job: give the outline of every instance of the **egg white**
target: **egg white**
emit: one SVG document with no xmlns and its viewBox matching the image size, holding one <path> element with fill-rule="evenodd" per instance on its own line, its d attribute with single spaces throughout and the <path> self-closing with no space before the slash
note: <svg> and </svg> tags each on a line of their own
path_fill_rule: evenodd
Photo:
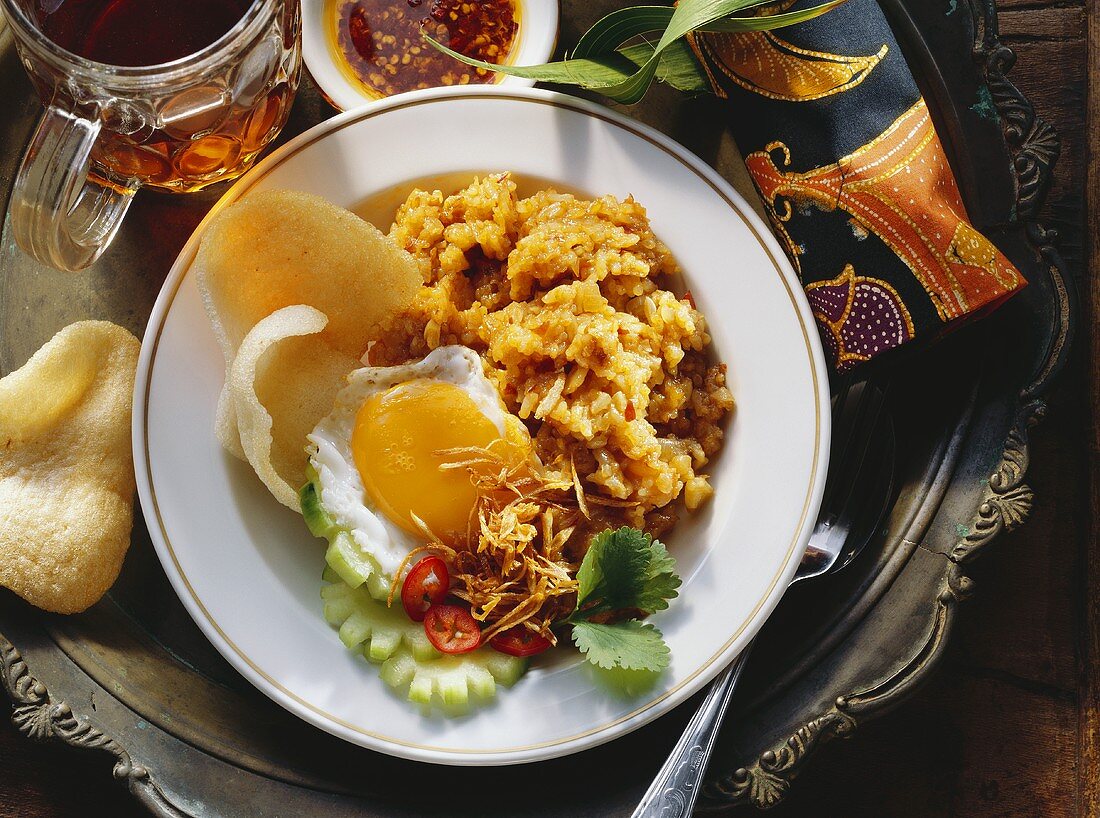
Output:
<svg viewBox="0 0 1100 818">
<path fill-rule="evenodd" d="M 317 474 L 321 505 L 337 525 L 349 531 L 360 549 L 375 560 L 386 575 L 392 578 L 408 553 L 423 543 L 417 537 L 394 523 L 381 511 L 374 508 L 363 484 L 351 450 L 351 440 L 358 412 L 370 397 L 405 382 L 422 379 L 451 384 L 463 390 L 504 437 L 506 430 L 505 411 L 495 387 L 485 376 L 479 356 L 467 347 L 454 345 L 436 348 L 419 362 L 398 366 L 361 368 L 349 374 L 346 385 L 337 395 L 332 412 L 323 419 L 308 436 L 310 461 Z"/>
</svg>

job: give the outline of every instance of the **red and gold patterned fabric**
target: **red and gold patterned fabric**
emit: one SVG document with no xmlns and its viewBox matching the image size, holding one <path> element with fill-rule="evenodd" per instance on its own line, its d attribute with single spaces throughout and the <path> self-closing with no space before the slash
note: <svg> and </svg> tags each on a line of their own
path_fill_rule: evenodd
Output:
<svg viewBox="0 0 1100 818">
<path fill-rule="evenodd" d="M 692 42 L 718 94 L 731 100 L 731 126 L 774 228 L 804 284 L 828 353 L 841 372 L 918 338 L 929 339 L 970 316 L 992 308 L 1026 285 L 1023 277 L 998 249 L 969 222 L 957 184 L 925 104 L 876 0 L 853 0 L 817 20 L 777 32 L 697 35 Z M 787 0 L 781 6 L 792 9 L 809 3 Z"/>
</svg>

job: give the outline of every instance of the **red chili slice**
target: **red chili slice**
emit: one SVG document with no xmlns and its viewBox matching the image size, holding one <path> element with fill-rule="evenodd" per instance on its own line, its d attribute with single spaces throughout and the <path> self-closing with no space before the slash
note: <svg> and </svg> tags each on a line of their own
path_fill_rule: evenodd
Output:
<svg viewBox="0 0 1100 818">
<path fill-rule="evenodd" d="M 468 652 L 478 647 L 481 640 L 481 632 L 476 621 L 468 611 L 456 605 L 441 605 L 437 604 L 430 607 L 424 617 L 424 626 L 427 637 L 439 651 L 449 654 L 458 654 Z"/>
<path fill-rule="evenodd" d="M 489 643 L 491 647 L 500 652 L 517 657 L 526 657 L 540 653 L 552 646 L 550 640 L 543 636 L 532 632 L 521 626 L 517 626 L 494 636 Z"/>
<path fill-rule="evenodd" d="M 440 557 L 428 556 L 418 561 L 410 570 L 403 583 L 401 595 L 403 606 L 410 619 L 418 622 L 423 621 L 427 612 L 432 605 L 444 602 L 448 594 L 450 582 L 449 574 L 446 564 Z"/>
</svg>

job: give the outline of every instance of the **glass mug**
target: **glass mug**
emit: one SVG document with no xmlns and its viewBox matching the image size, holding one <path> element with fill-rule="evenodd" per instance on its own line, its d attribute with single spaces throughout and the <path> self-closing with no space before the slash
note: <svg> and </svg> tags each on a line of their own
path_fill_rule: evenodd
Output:
<svg viewBox="0 0 1100 818">
<path fill-rule="evenodd" d="M 99 257 L 112 240 L 137 189 L 142 186 L 187 193 L 242 174 L 284 126 L 301 73 L 299 0 L 253 0 L 236 24 L 207 47 L 176 60 L 148 66 L 125 66 L 96 62 L 66 50 L 47 37 L 32 5 L 45 0 L 0 0 L 14 34 L 17 52 L 46 108 L 28 145 L 13 188 L 9 209 L 16 243 L 40 261 L 62 270 L 81 270 Z M 52 7 L 81 0 L 53 0 Z"/>
</svg>

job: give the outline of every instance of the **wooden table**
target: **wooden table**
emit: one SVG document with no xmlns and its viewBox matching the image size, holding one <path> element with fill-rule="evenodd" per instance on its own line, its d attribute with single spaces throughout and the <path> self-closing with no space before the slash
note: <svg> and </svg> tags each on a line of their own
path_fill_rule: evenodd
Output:
<svg viewBox="0 0 1100 818">
<path fill-rule="evenodd" d="M 963 612 L 946 662 L 932 683 L 899 711 L 859 728 L 852 740 L 828 745 L 799 781 L 788 801 L 770 813 L 778 818 L 797 816 L 920 816 L 1100 817 L 1100 539 L 1100 481 L 1100 426 L 1090 422 L 1090 405 L 1100 409 L 1100 333 L 1083 320 L 1075 356 L 1043 425 L 1034 432 L 1029 480 L 1038 497 L 1029 523 L 1006 537 L 972 569 L 978 592 Z M 1085 189 L 1100 191 L 1100 94 L 1089 100 L 1088 74 L 1100 75 L 1100 53 L 1088 54 L 1090 42 L 1100 46 L 1100 0 L 998 0 L 1003 38 L 1020 59 L 1011 77 L 1062 136 L 1063 150 L 1043 221 L 1059 230 L 1061 248 L 1075 271 L 1082 271 L 1082 294 L 1100 316 L 1100 269 L 1083 276 L 1085 265 L 1100 259 L 1100 200 L 1087 213 Z M 124 818 L 146 814 L 110 776 L 111 759 L 55 745 L 33 745 L 0 719 L 0 816 L 7 818 L 102 815 Z M 1098 160 L 1087 162 L 1090 143 Z"/>
</svg>

